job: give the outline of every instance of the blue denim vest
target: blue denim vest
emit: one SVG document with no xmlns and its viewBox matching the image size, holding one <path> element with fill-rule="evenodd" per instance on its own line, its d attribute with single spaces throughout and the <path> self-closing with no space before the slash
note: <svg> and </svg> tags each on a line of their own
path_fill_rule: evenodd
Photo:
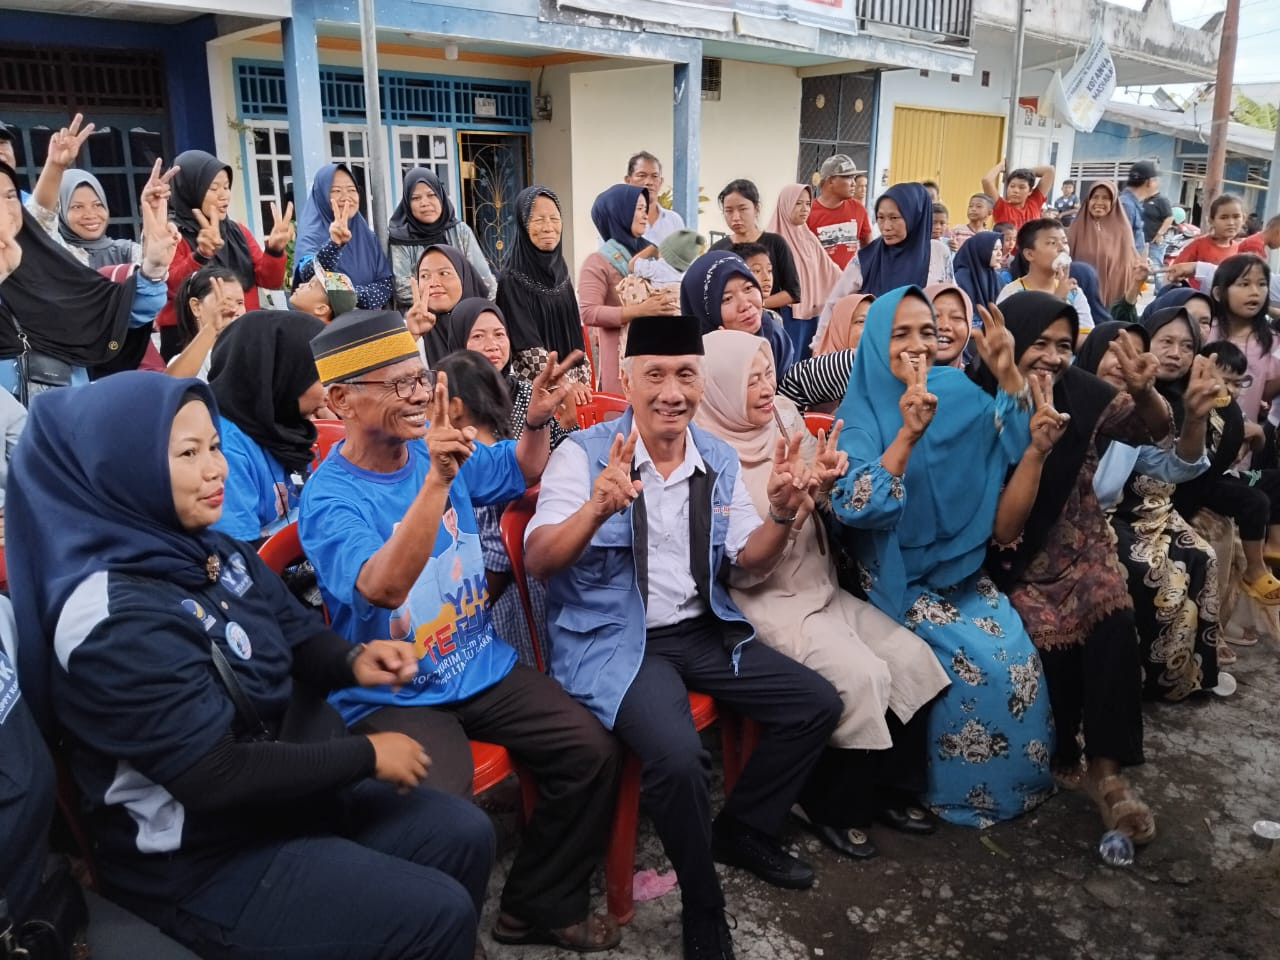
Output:
<svg viewBox="0 0 1280 960">
<path fill-rule="evenodd" d="M 646 640 L 646 599 L 641 584 L 647 582 L 647 555 L 639 561 L 632 545 L 646 536 L 641 503 L 609 518 L 596 532 L 577 563 L 548 580 L 547 613 L 551 675 L 594 714 L 608 730 L 613 728 L 616 713 L 642 662 Z M 725 540 L 739 465 L 735 451 L 724 442 L 693 425 L 689 430 L 707 471 L 690 478 L 690 562 L 696 584 L 709 610 L 723 622 L 725 643 L 736 672 L 742 649 L 754 636 L 754 630 L 732 600 L 720 574 L 726 572 Z M 630 433 L 633 415 L 629 409 L 622 418 L 570 434 L 569 441 L 579 444 L 587 454 L 591 484 L 606 465 L 614 435 Z M 702 543 L 707 551 L 704 561 L 694 543 Z"/>
</svg>

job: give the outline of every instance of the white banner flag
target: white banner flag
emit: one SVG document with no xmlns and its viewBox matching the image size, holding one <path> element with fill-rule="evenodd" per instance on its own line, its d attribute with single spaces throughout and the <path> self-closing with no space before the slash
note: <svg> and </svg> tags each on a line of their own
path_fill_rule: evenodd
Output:
<svg viewBox="0 0 1280 960">
<path fill-rule="evenodd" d="M 1055 70 L 1044 99 L 1050 103 L 1059 118 L 1081 132 L 1093 132 L 1116 88 L 1116 71 L 1112 58 L 1100 32 L 1095 31 L 1083 57 L 1076 62 L 1064 77 Z"/>
</svg>

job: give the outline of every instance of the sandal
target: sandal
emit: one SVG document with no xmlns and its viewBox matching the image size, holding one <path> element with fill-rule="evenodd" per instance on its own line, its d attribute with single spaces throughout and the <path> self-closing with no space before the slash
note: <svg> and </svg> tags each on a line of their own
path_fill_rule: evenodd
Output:
<svg viewBox="0 0 1280 960">
<path fill-rule="evenodd" d="M 492 932 L 493 939 L 502 945 L 546 945 L 579 953 L 592 953 L 615 949 L 620 943 L 622 938 L 621 929 L 613 918 L 598 914 L 589 915 L 584 921 L 556 929 L 540 927 L 532 924 L 521 924 L 514 918 L 501 912 Z"/>
<path fill-rule="evenodd" d="M 1067 791 L 1077 791 L 1083 786 L 1087 770 L 1085 758 L 1081 757 L 1074 766 L 1055 766 L 1051 772 L 1057 786 L 1061 789 Z"/>
<path fill-rule="evenodd" d="M 1240 582 L 1243 590 L 1251 597 L 1265 606 L 1273 606 L 1280 605 L 1280 580 L 1268 572 L 1251 582 L 1242 577 Z"/>
<path fill-rule="evenodd" d="M 1097 806 L 1107 830 L 1120 830 L 1129 836 L 1133 843 L 1138 846 L 1150 843 L 1156 837 L 1156 827 L 1153 815 L 1149 807 L 1139 799 L 1130 784 L 1121 775 L 1112 775 L 1105 778 L 1088 791 Z"/>
<path fill-rule="evenodd" d="M 1220 641 L 1217 647 L 1217 659 L 1219 666 L 1225 666 L 1235 664 L 1238 660 L 1238 655 L 1224 642 Z"/>
</svg>

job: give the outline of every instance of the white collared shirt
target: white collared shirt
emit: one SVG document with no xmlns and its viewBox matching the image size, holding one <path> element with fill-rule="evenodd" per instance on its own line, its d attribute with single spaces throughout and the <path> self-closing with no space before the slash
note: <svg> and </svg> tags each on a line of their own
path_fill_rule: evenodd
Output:
<svg viewBox="0 0 1280 960">
<path fill-rule="evenodd" d="M 645 623 L 648 628 L 671 625 L 706 613 L 706 606 L 698 595 L 690 564 L 689 479 L 695 471 L 706 469 L 690 433 L 686 430 L 684 459 L 665 479 L 659 474 L 641 438 L 637 442 L 633 466 L 640 473 L 647 520 L 648 548 L 648 592 Z M 592 496 L 587 453 L 575 442 L 564 442 L 553 452 L 543 473 L 536 512 L 527 529 L 526 537 L 539 527 L 561 523 L 575 513 Z M 739 474 L 735 479 L 725 546 L 729 562 L 734 562 L 750 535 L 762 522 Z M 590 598 L 583 597 L 584 604 L 590 606 Z"/>
<path fill-rule="evenodd" d="M 660 206 L 658 218 L 649 226 L 644 235 L 644 239 L 656 246 L 677 230 L 685 229 L 685 225 L 681 216 L 673 210 Z"/>
</svg>

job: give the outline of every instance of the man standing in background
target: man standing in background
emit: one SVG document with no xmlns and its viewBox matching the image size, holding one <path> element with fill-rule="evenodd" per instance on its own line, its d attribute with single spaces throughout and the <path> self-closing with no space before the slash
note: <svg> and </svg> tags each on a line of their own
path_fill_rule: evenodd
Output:
<svg viewBox="0 0 1280 960">
<path fill-rule="evenodd" d="M 872 237 L 870 219 L 864 204 L 854 197 L 854 182 L 859 173 L 851 157 L 836 153 L 824 161 L 819 172 L 819 191 L 814 200 L 807 222 L 808 227 L 817 237 L 826 252 L 841 270 L 846 267 L 861 245 L 869 243 Z"/>
</svg>

